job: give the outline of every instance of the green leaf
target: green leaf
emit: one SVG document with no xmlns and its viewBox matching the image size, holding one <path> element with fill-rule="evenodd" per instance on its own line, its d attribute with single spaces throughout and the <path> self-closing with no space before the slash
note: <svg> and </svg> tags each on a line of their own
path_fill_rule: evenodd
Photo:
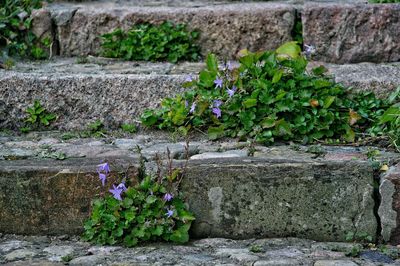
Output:
<svg viewBox="0 0 400 266">
<path fill-rule="evenodd" d="M 325 109 L 326 109 L 330 107 L 336 98 L 335 96 L 329 96 L 324 100 L 323 107 Z"/>
<path fill-rule="evenodd" d="M 176 125 L 179 126 L 185 123 L 186 118 L 187 116 L 187 112 L 185 106 L 180 106 L 180 107 L 175 109 L 175 113 L 174 111 L 172 118 L 172 122 Z"/>
<path fill-rule="evenodd" d="M 291 41 L 293 42 L 288 42 L 282 45 L 278 48 L 276 50 L 278 60 L 279 59 L 285 59 L 289 57 L 290 58 L 294 59 L 298 58 L 301 54 L 301 49 L 299 45 L 298 45 L 296 41 Z"/>
<path fill-rule="evenodd" d="M 151 126 L 155 124 L 157 122 L 158 118 L 155 114 L 153 110 L 146 109 L 142 115 L 141 114 L 141 119 L 142 123 L 146 126 Z"/>
<path fill-rule="evenodd" d="M 390 104 L 396 102 L 394 101 L 398 98 L 400 98 L 400 86 L 398 87 L 397 88 L 397 89 L 389 95 L 388 101 Z"/>
<path fill-rule="evenodd" d="M 174 231 L 170 237 L 170 240 L 177 243 L 181 243 L 181 244 L 185 243 L 189 241 L 189 236 L 188 231 L 190 227 L 190 224 L 184 224 L 184 225 L 179 228 L 179 229 Z"/>
<path fill-rule="evenodd" d="M 128 247 L 133 247 L 137 245 L 138 243 L 138 239 L 136 237 L 129 235 L 125 237 L 124 240 L 124 244 Z"/>
<path fill-rule="evenodd" d="M 162 226 L 161 225 L 158 225 L 154 228 L 153 229 L 151 233 L 153 234 L 151 235 L 160 236 L 163 234 L 164 230 Z"/>
<path fill-rule="evenodd" d="M 347 142 L 354 142 L 355 140 L 355 135 L 354 131 L 350 128 L 349 127 L 346 131 L 346 135 L 345 133 L 344 137 Z"/>
<path fill-rule="evenodd" d="M 134 220 L 132 219 L 134 219 L 136 215 L 136 211 L 132 209 L 128 209 L 130 210 L 126 210 L 123 215 L 125 216 L 123 217 L 127 220 L 126 221 L 130 222 Z"/>
<path fill-rule="evenodd" d="M 270 117 L 267 117 L 263 119 L 261 123 L 262 127 L 265 128 L 271 128 L 275 126 L 275 119 Z"/>
<path fill-rule="evenodd" d="M 381 124 L 393 121 L 398 118 L 400 117 L 400 107 L 389 107 L 380 118 L 379 123 L 381 123 Z"/>
<path fill-rule="evenodd" d="M 283 119 L 279 119 L 281 120 L 276 121 L 275 126 L 275 135 L 280 136 L 291 135 L 291 128 L 289 124 Z"/>
<path fill-rule="evenodd" d="M 215 54 L 210 53 L 210 54 L 207 55 L 206 62 L 207 70 L 212 73 L 215 74 L 218 72 L 218 62 L 216 57 Z"/>
<path fill-rule="evenodd" d="M 273 84 L 274 82 L 274 84 L 279 82 L 281 80 L 283 73 L 283 72 L 284 71 L 280 70 L 276 72 L 273 77 L 272 82 Z"/>
<path fill-rule="evenodd" d="M 146 203 L 151 204 L 157 201 L 157 197 L 153 195 L 151 195 L 147 197 L 146 202 Z"/>
<path fill-rule="evenodd" d="M 318 75 L 319 76 L 327 72 L 328 72 L 328 70 L 325 66 L 321 65 L 320 66 L 313 68 L 312 71 L 314 75 Z"/>
<path fill-rule="evenodd" d="M 200 72 L 199 77 L 199 83 L 203 85 L 205 87 L 212 87 L 214 85 L 214 81 L 216 78 L 216 73 L 212 73 L 206 70 L 204 70 Z"/>
<path fill-rule="evenodd" d="M 245 99 L 247 100 L 243 101 L 243 105 L 245 108 L 249 108 L 253 107 L 257 105 L 257 99 L 248 98 L 250 99 Z"/>
<path fill-rule="evenodd" d="M 224 136 L 224 126 L 222 125 L 218 127 L 209 127 L 208 130 L 208 138 L 212 140 L 215 140 Z"/>
</svg>

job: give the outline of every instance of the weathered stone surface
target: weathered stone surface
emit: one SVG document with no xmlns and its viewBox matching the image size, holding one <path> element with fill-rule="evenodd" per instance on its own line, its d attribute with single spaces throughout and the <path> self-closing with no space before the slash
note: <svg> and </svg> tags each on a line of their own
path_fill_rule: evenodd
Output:
<svg viewBox="0 0 400 266">
<path fill-rule="evenodd" d="M 19 249 L 11 252 L 6 255 L 5 254 L 5 259 L 9 261 L 12 261 L 20 259 L 24 259 L 34 256 L 35 254 L 36 253 L 31 250 L 25 249 Z"/>
<path fill-rule="evenodd" d="M 400 60 L 400 4 L 382 5 L 360 4 L 326 3 L 309 3 L 304 6 L 302 13 L 303 31 L 304 43 L 315 46 L 316 50 L 315 59 L 327 62 L 341 63 L 362 62 L 394 62 Z"/>
<path fill-rule="evenodd" d="M 43 105 L 48 111 L 59 115 L 59 119 L 54 123 L 55 127 L 62 129 L 85 129 L 88 124 L 101 117 L 107 127 L 116 128 L 124 122 L 131 122 L 134 117 L 138 117 L 145 108 L 155 108 L 164 97 L 171 96 L 181 90 L 180 85 L 185 77 L 168 76 L 116 75 L 73 75 L 53 76 L 48 74 L 44 75 L 30 75 L 15 73 L 3 73 L 0 78 L 0 106 L 5 106 L 4 116 L 0 117 L 0 128 L 15 128 L 21 126 L 21 122 L 26 115 L 23 111 L 33 104 L 33 99 L 39 99 Z"/>
<path fill-rule="evenodd" d="M 126 248 L 118 246 L 113 247 L 95 246 L 85 242 L 78 241 L 77 237 L 73 237 L 69 240 L 63 240 L 47 237 L 31 237 L 11 235 L 0 236 L 0 246 L 6 241 L 24 241 L 29 240 L 31 248 L 36 251 L 52 249 L 54 247 L 73 247 L 74 253 L 64 257 L 64 262 L 53 262 L 53 255 L 47 252 L 39 252 L 32 257 L 16 258 L 10 261 L 6 259 L 12 251 L 0 252 L 0 265 L 20 266 L 31 265 L 39 266 L 72 265 L 127 265 L 180 265 L 184 266 L 189 265 L 209 266 L 224 265 L 255 265 L 260 266 L 269 265 L 273 266 L 326 265 L 361 265 L 365 266 L 376 265 L 387 265 L 380 263 L 374 262 L 367 258 L 362 259 L 345 257 L 345 252 L 340 252 L 342 259 L 338 260 L 335 256 L 327 256 L 323 258 L 313 255 L 325 251 L 321 247 L 326 247 L 325 243 L 302 239 L 294 238 L 234 240 L 230 239 L 217 239 L 211 238 L 191 241 L 184 245 L 168 243 L 146 243 L 145 245 L 131 248 Z M 256 245 L 264 251 L 258 252 L 251 251 Z M 276 256 L 272 257 L 267 253 L 275 252 Z M 315 245 L 315 249 L 309 249 L 309 245 Z M 399 250 L 395 247 L 388 246 L 389 249 Z M 297 252 L 292 252 L 296 246 Z M 373 252 L 382 255 L 379 251 Z M 398 265 L 399 259 L 394 264 Z M 110 252 L 102 252 L 107 250 Z"/>
<path fill-rule="evenodd" d="M 264 159 L 250 159 L 227 159 L 193 160 L 189 165 L 187 176 L 182 183 L 182 187 L 191 210 L 197 215 L 193 230 L 193 234 L 198 237 L 208 236 L 241 238 L 256 237 L 294 236 L 322 240 L 344 240 L 347 231 L 360 231 L 375 235 L 376 225 L 376 220 L 373 213 L 372 184 L 373 179 L 371 166 L 367 163 L 343 162 L 311 162 L 303 161 Z"/>
<path fill-rule="evenodd" d="M 117 28 L 129 29 L 133 24 L 148 22 L 158 24 L 166 20 L 178 23 L 186 23 L 189 29 L 199 29 L 201 34 L 198 42 L 204 55 L 210 51 L 229 58 L 234 57 L 239 50 L 246 48 L 253 51 L 276 48 L 285 41 L 291 40 L 291 32 L 294 24 L 295 10 L 293 6 L 276 3 L 240 3 L 220 5 L 214 5 L 195 7 L 170 7 L 166 6 L 146 7 L 108 3 L 94 3 L 83 5 L 65 5 L 61 7 L 57 5 L 49 6 L 55 20 L 60 47 L 60 53 L 67 56 L 76 55 L 98 54 L 100 50 L 100 36 Z"/>
<path fill-rule="evenodd" d="M 222 158 L 232 158 L 247 157 L 248 155 L 248 151 L 246 150 L 228 150 L 230 151 L 220 152 L 206 152 L 201 154 L 197 154 L 190 157 L 192 159 L 198 160 L 199 159 L 203 159 Z"/>
<path fill-rule="evenodd" d="M 400 63 L 391 63 L 381 64 L 369 63 L 347 64 L 342 65 L 317 62 L 311 62 L 309 66 L 314 66 L 322 65 L 326 66 L 329 71 L 328 73 L 334 76 L 335 81 L 341 83 L 347 87 L 352 87 L 354 91 L 364 91 L 374 92 L 378 97 L 385 98 L 398 87 L 400 86 Z"/>
<path fill-rule="evenodd" d="M 53 245 L 55 246 L 50 246 L 43 249 L 43 252 L 45 252 L 49 253 L 49 260 L 52 261 L 59 262 L 63 261 L 63 257 L 72 256 L 74 251 L 74 249 L 72 246 L 60 245 L 62 246 Z"/>
<path fill-rule="evenodd" d="M 380 217 L 382 230 L 382 235 L 385 240 L 397 245 L 400 244 L 400 163 L 389 168 L 389 169 L 386 173 L 382 174 L 380 184 L 379 190 L 381 198 L 381 203 L 378 212 Z"/>
</svg>

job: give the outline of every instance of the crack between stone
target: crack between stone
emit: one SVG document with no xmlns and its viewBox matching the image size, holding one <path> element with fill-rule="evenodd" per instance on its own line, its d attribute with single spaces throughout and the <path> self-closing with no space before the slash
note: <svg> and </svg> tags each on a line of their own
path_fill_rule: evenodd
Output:
<svg viewBox="0 0 400 266">
<path fill-rule="evenodd" d="M 383 242 L 382 229 L 381 218 L 378 212 L 379 208 L 381 204 L 381 197 L 379 192 L 380 178 L 380 174 L 379 170 L 375 169 L 374 168 L 373 175 L 373 196 L 374 204 L 373 213 L 376 219 L 377 224 L 376 235 L 375 233 L 376 244 Z"/>
</svg>

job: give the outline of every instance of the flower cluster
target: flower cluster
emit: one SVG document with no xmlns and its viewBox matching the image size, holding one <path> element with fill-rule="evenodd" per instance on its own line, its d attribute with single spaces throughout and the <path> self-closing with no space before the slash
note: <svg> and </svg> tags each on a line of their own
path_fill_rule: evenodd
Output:
<svg viewBox="0 0 400 266">
<path fill-rule="evenodd" d="M 99 175 L 99 179 L 101 180 L 103 186 L 105 186 L 106 181 L 107 177 L 108 173 L 109 175 L 110 169 L 109 165 L 106 161 L 106 163 L 101 164 L 97 166 L 97 171 Z"/>
<path fill-rule="evenodd" d="M 106 163 L 108 162 L 97 165 L 97 171 L 99 175 L 99 178 L 102 183 L 103 188 L 104 187 L 107 180 L 107 176 L 110 172 L 110 167 L 108 163 Z M 115 184 L 113 184 L 113 188 L 108 191 L 111 193 L 112 193 L 114 198 L 118 200 L 122 200 L 121 194 L 127 190 L 127 189 L 124 182 L 122 182 L 119 185 L 115 186 Z"/>
<path fill-rule="evenodd" d="M 169 202 L 173 199 L 173 195 L 169 193 L 166 193 L 163 198 L 163 199 L 165 202 Z M 167 213 L 165 214 L 168 218 L 172 217 L 174 213 L 173 210 L 172 211 L 170 206 L 168 209 L 167 207 Z"/>
<path fill-rule="evenodd" d="M 97 167 L 97 171 L 99 175 L 99 178 L 102 183 L 104 187 L 107 180 L 107 176 L 110 172 L 110 167 L 108 163 L 107 162 L 96 166 Z M 112 189 L 108 190 L 113 196 L 113 197 L 121 202 L 122 198 L 121 194 L 127 190 L 127 187 L 125 186 L 125 182 L 121 182 L 120 184 L 116 186 L 115 184 L 112 185 Z M 170 193 L 166 193 L 162 199 L 166 202 L 171 202 L 174 196 Z M 173 216 L 174 212 L 171 208 L 172 207 L 166 207 L 167 211 L 165 215 L 169 218 Z M 221 101 L 216 101 L 214 104 L 215 108 L 219 107 L 221 103 Z M 153 195 L 153 191 L 150 191 L 150 194 Z"/>
<path fill-rule="evenodd" d="M 229 61 L 222 67 L 220 74 L 222 75 L 217 75 L 213 82 L 215 90 L 221 90 L 222 95 L 224 88 L 229 98 L 233 97 L 237 90 L 237 87 L 233 84 L 231 88 L 227 84 L 231 83 L 230 75 L 232 71 L 239 67 L 233 63 Z M 222 115 L 221 106 L 223 103 L 221 99 L 216 99 L 209 105 L 212 113 L 214 114 L 216 118 L 220 118 Z M 189 107 L 189 101 L 185 99 L 185 107 L 189 109 L 189 114 L 194 114 L 197 106 L 196 99 L 191 103 L 190 108 Z M 191 83 L 197 81 L 191 76 L 193 75 L 188 75 L 185 79 L 185 83 Z"/>
<path fill-rule="evenodd" d="M 177 184 L 174 176 L 169 175 L 156 177 L 149 175 L 138 175 L 131 178 L 125 177 L 121 180 L 116 181 L 115 176 L 110 174 L 110 167 L 108 163 L 103 163 L 97 166 L 97 170 L 100 179 L 105 188 L 106 193 L 101 193 L 102 197 L 93 201 L 91 214 L 89 219 L 85 223 L 84 227 L 85 231 L 82 239 L 101 245 L 124 245 L 128 247 L 132 247 L 142 242 L 146 242 L 156 240 L 170 241 L 178 243 L 186 243 L 189 239 L 189 230 L 192 222 L 195 218 L 179 196 Z M 145 173 L 145 169 L 141 168 L 138 172 Z M 130 184 L 130 180 L 135 181 Z"/>
</svg>

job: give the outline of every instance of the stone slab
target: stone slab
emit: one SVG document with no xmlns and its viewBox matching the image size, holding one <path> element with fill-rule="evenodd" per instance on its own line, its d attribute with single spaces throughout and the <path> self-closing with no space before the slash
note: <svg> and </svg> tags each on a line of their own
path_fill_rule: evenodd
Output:
<svg viewBox="0 0 400 266">
<path fill-rule="evenodd" d="M 194 225 L 193 232 L 196 237 L 203 237 L 207 236 L 236 238 L 293 236 L 326 241 L 344 240 L 346 232 L 353 231 L 367 232 L 371 235 L 375 235 L 376 227 L 376 220 L 373 213 L 374 202 L 372 198 L 373 190 L 372 186 L 373 174 L 371 167 L 368 163 L 351 162 L 318 162 L 283 160 L 268 160 L 246 159 L 239 159 L 199 160 L 193 161 L 188 170 L 187 177 L 182 183 L 182 189 L 186 194 L 190 208 L 198 215 Z"/>
<path fill-rule="evenodd" d="M 400 60 L 400 4 L 354 4 L 332 3 L 308 3 L 304 5 L 302 12 L 303 34 L 305 44 L 312 45 L 316 48 L 315 59 L 327 62 L 340 63 L 369 62 L 395 62 Z"/>
<path fill-rule="evenodd" d="M 186 23 L 190 30 L 198 29 L 201 33 L 198 43 L 203 55 L 212 52 L 227 58 L 233 58 L 240 50 L 245 48 L 255 51 L 275 48 L 284 42 L 291 40 L 291 32 L 294 24 L 295 14 L 295 7 L 282 3 L 247 3 L 239 2 L 228 4 L 213 4 L 188 7 L 182 6 L 171 7 L 166 5 L 156 6 L 140 6 L 101 2 L 91 2 L 79 4 L 59 4 L 49 5 L 55 25 L 59 42 L 60 54 L 65 56 L 78 55 L 98 54 L 100 50 L 101 35 L 112 31 L 117 28 L 130 29 L 134 24 L 147 22 L 157 24 L 167 21 L 171 21 L 175 23 Z"/>
<path fill-rule="evenodd" d="M 400 245 L 400 163 L 396 164 L 398 165 L 393 165 L 389 170 L 381 175 L 380 185 L 379 190 L 381 198 L 381 204 L 378 212 L 380 217 L 382 230 L 382 235 L 385 241 L 388 241 L 396 245 Z"/>
<path fill-rule="evenodd" d="M 365 155 L 371 149 L 366 147 L 320 147 L 326 152 L 321 156 L 312 156 L 307 146 L 299 146 L 295 149 L 289 145 L 270 147 L 257 146 L 253 147 L 242 146 L 241 150 L 230 141 L 212 142 L 197 138 L 191 145 L 194 154 L 206 154 L 210 151 L 219 151 L 220 157 L 214 152 L 212 159 L 190 159 L 187 175 L 182 184 L 182 190 L 197 218 L 192 231 L 193 236 L 207 236 L 239 238 L 286 236 L 295 236 L 325 240 L 343 240 L 347 231 L 363 231 L 374 237 L 378 224 L 373 212 L 375 205 L 372 185 L 374 171 Z M 57 134 L 41 136 L 32 134 L 25 137 L 4 136 L 0 138 L 0 233 L 39 234 L 74 234 L 82 232 L 82 223 L 89 214 L 91 198 L 103 192 L 96 171 L 96 165 L 106 160 L 111 163 L 113 170 L 124 169 L 133 177 L 139 156 L 129 147 L 136 144 L 141 147 L 147 160 L 146 166 L 149 171 L 155 171 L 154 153 L 164 154 L 166 147 L 174 147 L 181 144 L 147 132 L 145 136 L 138 135 L 133 137 L 128 146 L 120 145 L 128 139 L 78 139 L 62 140 Z M 68 153 L 65 160 L 44 159 L 43 150 Z M 382 151 L 376 160 L 393 161 L 400 160 L 400 155 Z M 231 150 L 235 154 L 240 151 L 241 157 L 226 158 L 226 153 Z M 257 153 L 257 157 L 246 157 L 250 148 Z M 19 156 L 13 149 L 18 147 L 24 156 Z"/>
<path fill-rule="evenodd" d="M 84 63 L 79 63 L 78 58 L 57 58 L 43 62 L 18 62 L 13 70 L 8 71 L 0 69 L 0 128 L 20 128 L 26 115 L 25 110 L 37 99 L 45 106 L 48 111 L 55 113 L 58 117 L 54 124 L 54 128 L 69 130 L 81 130 L 86 129 L 87 125 L 98 119 L 102 120 L 106 127 L 113 129 L 117 128 L 123 123 L 130 123 L 138 120 L 144 109 L 157 107 L 162 99 L 182 91 L 181 85 L 187 74 L 196 74 L 204 67 L 204 63 L 183 63 L 175 65 L 168 63 L 157 63 L 129 62 L 92 57 L 88 57 Z M 336 80 L 347 86 L 352 86 L 355 91 L 374 91 L 380 97 L 386 97 L 400 85 L 400 63 L 381 64 L 365 63 L 341 65 L 324 63 Z M 311 62 L 309 67 L 318 66 L 322 62 Z"/>
<path fill-rule="evenodd" d="M 107 128 L 119 128 L 122 123 L 131 123 L 137 119 L 145 109 L 157 107 L 163 98 L 174 95 L 182 90 L 180 86 L 184 80 L 184 76 L 164 75 L 138 75 L 134 74 L 86 75 L 82 74 L 66 75 L 39 74 L 1 73 L 0 78 L 0 128 L 20 128 L 26 115 L 25 110 L 32 105 L 36 98 L 48 111 L 57 115 L 58 119 L 52 124 L 55 128 L 68 130 L 73 129 L 85 130 L 88 124 L 100 119 Z"/>
</svg>

